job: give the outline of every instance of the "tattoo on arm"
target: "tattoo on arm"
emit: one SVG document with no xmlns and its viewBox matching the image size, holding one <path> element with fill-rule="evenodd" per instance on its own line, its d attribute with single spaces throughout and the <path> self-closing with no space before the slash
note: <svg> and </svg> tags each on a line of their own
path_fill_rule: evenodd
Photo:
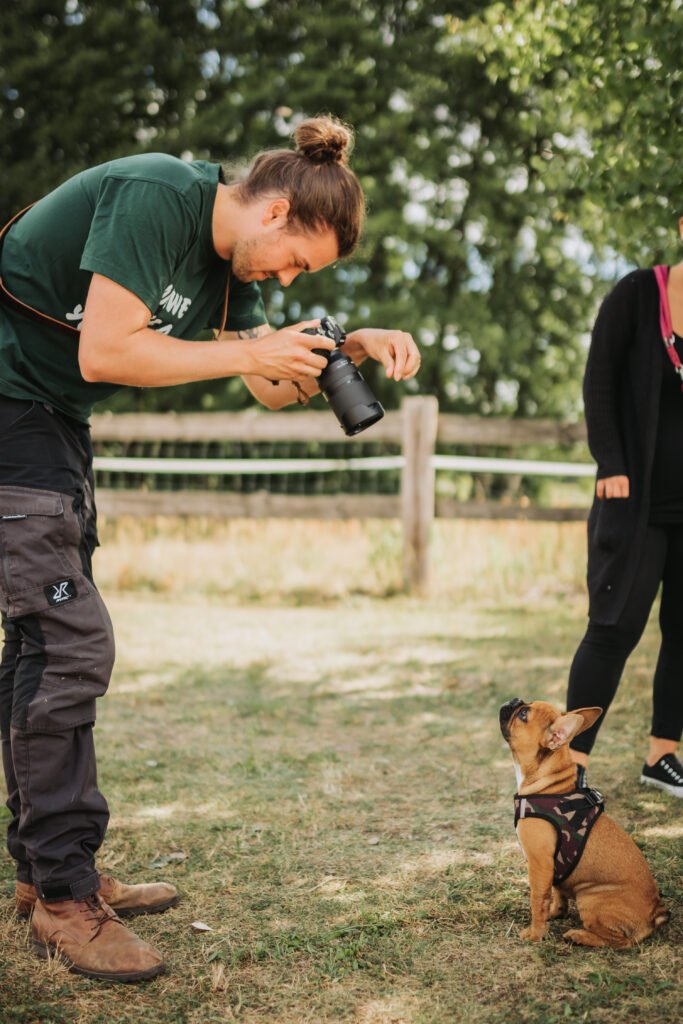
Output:
<svg viewBox="0 0 683 1024">
<path fill-rule="evenodd" d="M 265 323 L 257 326 L 241 330 L 233 331 L 224 331 L 220 336 L 220 340 L 226 340 L 230 341 L 239 340 L 251 340 L 262 337 L 273 332 L 273 328 L 269 324 Z M 214 336 L 218 337 L 218 332 L 216 331 Z"/>
<path fill-rule="evenodd" d="M 218 331 L 214 331 L 214 337 L 218 338 L 222 341 L 252 341 L 256 338 L 262 338 L 267 334 L 272 334 L 274 328 L 271 328 L 269 324 L 259 324 L 258 327 L 249 327 L 242 331 L 225 331 L 219 336 Z"/>
</svg>

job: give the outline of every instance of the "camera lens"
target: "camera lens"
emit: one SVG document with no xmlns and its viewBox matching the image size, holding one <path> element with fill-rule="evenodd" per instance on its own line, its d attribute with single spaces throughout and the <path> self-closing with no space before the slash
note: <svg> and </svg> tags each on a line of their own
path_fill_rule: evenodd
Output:
<svg viewBox="0 0 683 1024">
<path fill-rule="evenodd" d="M 332 408 L 344 431 L 349 436 L 353 436 L 363 431 L 383 417 L 384 411 L 358 369 L 352 361 L 337 349 L 328 357 L 328 366 L 321 374 L 319 380 L 320 389 Z"/>
<path fill-rule="evenodd" d="M 337 347 L 333 350 L 314 350 L 328 359 L 328 364 L 317 380 L 321 391 L 331 407 L 347 436 L 353 436 L 365 430 L 384 416 L 384 410 L 354 363 L 343 352 L 341 346 L 346 336 L 342 329 L 332 317 L 324 317 L 318 329 L 308 328 L 304 332 L 328 337 L 335 341 Z"/>
</svg>

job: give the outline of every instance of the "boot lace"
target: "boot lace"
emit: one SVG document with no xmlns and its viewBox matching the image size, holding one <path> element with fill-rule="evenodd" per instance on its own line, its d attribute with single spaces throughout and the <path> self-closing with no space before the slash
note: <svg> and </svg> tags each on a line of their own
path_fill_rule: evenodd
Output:
<svg viewBox="0 0 683 1024">
<path fill-rule="evenodd" d="M 98 894 L 95 893 L 85 898 L 82 902 L 83 906 L 80 912 L 87 915 L 86 920 L 93 921 L 92 930 L 98 930 L 105 923 L 110 920 L 117 920 L 117 915 L 107 905 L 103 903 Z"/>
</svg>

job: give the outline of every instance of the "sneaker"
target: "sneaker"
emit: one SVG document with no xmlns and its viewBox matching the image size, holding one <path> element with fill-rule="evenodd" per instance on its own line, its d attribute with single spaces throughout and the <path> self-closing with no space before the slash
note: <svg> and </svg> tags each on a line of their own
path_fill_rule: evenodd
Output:
<svg viewBox="0 0 683 1024">
<path fill-rule="evenodd" d="M 683 798 L 683 765 L 674 754 L 668 754 L 663 757 L 652 767 L 644 763 L 640 779 L 641 783 L 657 787 L 676 797 Z"/>
</svg>

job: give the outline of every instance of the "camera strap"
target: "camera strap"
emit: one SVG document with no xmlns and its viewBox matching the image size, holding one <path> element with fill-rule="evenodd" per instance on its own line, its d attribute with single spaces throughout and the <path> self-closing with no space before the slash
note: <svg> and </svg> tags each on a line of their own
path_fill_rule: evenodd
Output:
<svg viewBox="0 0 683 1024">
<path fill-rule="evenodd" d="M 292 381 L 296 390 L 297 394 L 297 403 L 302 406 L 306 406 L 310 403 L 310 398 L 297 381 Z"/>
<path fill-rule="evenodd" d="M 310 403 L 310 397 L 303 389 L 297 381 L 292 380 L 290 382 L 295 388 L 297 395 L 296 399 L 298 404 L 305 407 Z M 270 383 L 274 386 L 278 386 L 281 382 L 278 380 L 270 380 Z"/>
<path fill-rule="evenodd" d="M 16 297 L 7 287 L 0 273 L 0 301 L 13 308 L 28 318 L 41 323 L 46 323 L 71 335 L 80 336 L 80 330 L 75 327 L 38 310 Z M 229 290 L 231 278 L 231 268 L 228 266 L 219 334 L 223 332 L 227 321 L 229 300 Z M 12 226 L 36 204 L 32 203 L 13 216 L 0 231 L 0 257 L 5 238 Z"/>
<path fill-rule="evenodd" d="M 669 267 L 665 265 L 656 265 L 654 269 L 659 291 L 660 305 L 660 328 L 663 342 L 668 356 L 681 382 L 681 389 L 683 392 L 683 365 L 675 347 L 675 336 L 673 330 L 667 288 L 669 273 Z"/>
<path fill-rule="evenodd" d="M 25 316 L 42 323 L 48 322 L 52 326 L 73 335 L 79 336 L 79 330 L 71 325 L 45 314 L 19 299 L 9 291 L 1 275 L 0 276 L 0 301 L 12 307 Z M 5 225 L 0 232 L 0 255 L 6 236 L 10 229 L 34 204 L 32 203 L 13 216 Z"/>
</svg>

